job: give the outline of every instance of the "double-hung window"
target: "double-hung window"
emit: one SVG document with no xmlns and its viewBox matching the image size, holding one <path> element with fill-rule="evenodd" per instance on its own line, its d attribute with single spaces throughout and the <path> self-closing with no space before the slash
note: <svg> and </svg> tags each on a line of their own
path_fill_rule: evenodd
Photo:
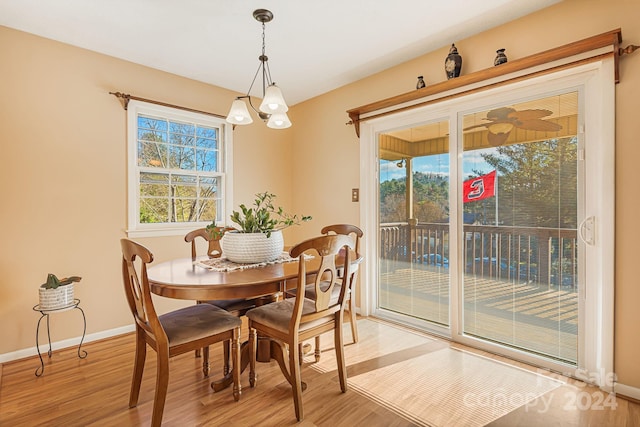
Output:
<svg viewBox="0 0 640 427">
<path fill-rule="evenodd" d="M 128 202 L 128 233 L 129 237 L 183 234 L 188 231 L 209 224 L 214 220 L 221 225 L 227 216 L 224 209 L 231 204 L 231 134 L 224 120 L 204 114 L 137 101 L 130 101 L 128 108 Z"/>
</svg>

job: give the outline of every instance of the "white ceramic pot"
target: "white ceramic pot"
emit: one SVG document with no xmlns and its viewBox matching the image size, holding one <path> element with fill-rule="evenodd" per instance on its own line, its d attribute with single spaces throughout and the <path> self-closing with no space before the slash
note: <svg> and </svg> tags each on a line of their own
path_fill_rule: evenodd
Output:
<svg viewBox="0 0 640 427">
<path fill-rule="evenodd" d="M 238 263 L 258 263 L 272 261 L 276 259 L 282 252 L 284 248 L 284 239 L 281 231 L 273 231 L 269 237 L 264 233 L 241 233 L 236 231 L 232 231 L 224 234 L 220 242 L 221 244 L 223 256 L 232 261 Z"/>
<path fill-rule="evenodd" d="M 64 308 L 73 305 L 74 301 L 74 286 L 72 282 L 71 284 L 63 285 L 53 289 L 47 289 L 40 287 L 39 290 L 39 305 L 41 309 L 50 310 Z"/>
</svg>

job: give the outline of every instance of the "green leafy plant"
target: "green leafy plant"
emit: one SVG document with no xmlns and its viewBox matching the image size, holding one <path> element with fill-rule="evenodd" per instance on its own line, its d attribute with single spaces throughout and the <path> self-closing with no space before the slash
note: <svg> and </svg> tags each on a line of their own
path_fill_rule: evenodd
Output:
<svg viewBox="0 0 640 427">
<path fill-rule="evenodd" d="M 282 207 L 275 207 L 274 204 L 275 195 L 268 192 L 257 193 L 252 207 L 248 207 L 242 203 L 239 207 L 240 211 L 233 211 L 230 220 L 239 226 L 237 231 L 243 233 L 265 233 L 269 238 L 273 231 L 281 230 L 293 225 L 298 225 L 303 222 L 311 220 L 312 216 L 304 216 L 292 215 L 284 212 Z M 212 233 L 225 233 L 215 226 L 215 221 L 206 228 Z"/>
<path fill-rule="evenodd" d="M 55 289 L 60 286 L 64 286 L 70 284 L 74 282 L 80 282 L 81 277 L 77 276 L 71 276 L 66 278 L 58 279 L 55 274 L 49 273 L 46 282 L 39 287 L 49 289 Z"/>
</svg>

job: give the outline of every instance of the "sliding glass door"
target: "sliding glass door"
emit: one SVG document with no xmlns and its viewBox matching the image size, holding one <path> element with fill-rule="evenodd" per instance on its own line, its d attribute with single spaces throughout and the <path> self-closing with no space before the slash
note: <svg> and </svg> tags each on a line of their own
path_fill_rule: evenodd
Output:
<svg viewBox="0 0 640 427">
<path fill-rule="evenodd" d="M 366 248 L 375 256 L 365 278 L 368 287 L 364 294 L 373 315 L 419 327 L 469 345 L 554 369 L 584 371 L 595 377 L 611 363 L 613 210 L 612 122 L 605 106 L 613 106 L 611 92 L 602 89 L 608 68 L 602 74 L 597 64 L 557 78 L 546 76 L 533 83 L 518 83 L 468 97 L 437 102 L 363 125 L 362 155 L 376 165 L 362 170 L 371 172 L 371 186 L 363 188 L 367 202 L 363 216 L 367 234 L 375 239 Z"/>
</svg>

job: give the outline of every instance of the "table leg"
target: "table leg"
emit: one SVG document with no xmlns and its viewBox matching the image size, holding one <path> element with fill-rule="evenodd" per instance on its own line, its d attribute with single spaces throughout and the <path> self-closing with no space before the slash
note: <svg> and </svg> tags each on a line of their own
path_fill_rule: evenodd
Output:
<svg viewBox="0 0 640 427">
<path fill-rule="evenodd" d="M 212 382 L 211 387 L 215 393 L 226 388 L 233 383 L 233 370 L 231 370 L 220 379 Z M 240 350 L 241 354 L 241 365 L 240 367 L 242 373 L 249 364 L 250 355 L 248 341 L 246 341 L 241 344 Z"/>
</svg>

